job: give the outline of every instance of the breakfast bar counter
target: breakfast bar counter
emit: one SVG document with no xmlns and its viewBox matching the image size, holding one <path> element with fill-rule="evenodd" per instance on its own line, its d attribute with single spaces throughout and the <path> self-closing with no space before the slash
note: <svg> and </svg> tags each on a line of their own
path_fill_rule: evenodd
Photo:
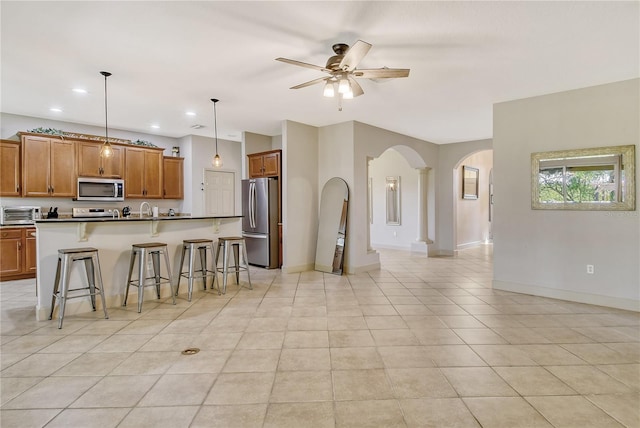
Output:
<svg viewBox="0 0 640 428">
<path fill-rule="evenodd" d="M 36 288 L 37 296 L 36 317 L 39 321 L 48 319 L 56 271 L 59 249 L 83 247 L 93 247 L 99 250 L 99 258 L 107 307 L 120 307 L 124 299 L 132 244 L 148 242 L 161 242 L 167 244 L 170 255 L 172 275 L 175 285 L 179 274 L 179 263 L 183 240 L 205 238 L 215 240 L 220 236 L 241 236 L 241 216 L 179 216 L 141 217 L 137 216 L 124 218 L 65 218 L 37 220 L 35 224 L 37 231 L 37 275 Z M 65 311 L 65 315 L 92 311 L 90 300 L 82 298 L 69 301 Z M 75 288 L 73 284 L 85 286 L 87 280 L 83 269 L 73 268 L 71 275 L 71 288 Z M 169 287 L 163 287 L 162 297 L 169 297 Z M 145 301 L 153 299 L 151 287 L 148 287 L 149 296 L 145 295 Z"/>
</svg>

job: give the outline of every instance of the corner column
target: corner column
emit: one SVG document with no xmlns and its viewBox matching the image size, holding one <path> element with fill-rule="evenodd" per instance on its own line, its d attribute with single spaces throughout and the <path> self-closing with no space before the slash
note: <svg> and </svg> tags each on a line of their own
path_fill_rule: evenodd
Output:
<svg viewBox="0 0 640 428">
<path fill-rule="evenodd" d="M 418 168 L 418 210 L 419 208 L 418 217 L 418 224 L 417 243 L 423 243 L 424 245 L 433 243 L 433 241 L 428 238 L 428 199 L 427 195 L 428 189 L 428 174 L 431 169 L 430 167 L 426 167 L 422 168 Z"/>
</svg>

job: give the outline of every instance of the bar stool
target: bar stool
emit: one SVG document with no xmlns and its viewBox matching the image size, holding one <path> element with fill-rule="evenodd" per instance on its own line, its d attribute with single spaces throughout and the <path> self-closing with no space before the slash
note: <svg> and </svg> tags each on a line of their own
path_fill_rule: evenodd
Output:
<svg viewBox="0 0 640 428">
<path fill-rule="evenodd" d="M 56 299 L 59 299 L 58 329 L 62 328 L 66 302 L 69 299 L 90 296 L 93 311 L 96 310 L 95 298 L 96 294 L 100 294 L 103 308 L 106 320 L 108 318 L 98 255 L 98 251 L 96 248 L 87 247 L 81 248 L 58 249 L 58 255 L 57 266 L 50 315 L 48 320 L 52 320 Z M 69 284 L 72 265 L 76 261 L 84 261 L 88 283 L 88 287 L 69 289 Z M 72 296 L 68 296 L 68 292 L 79 291 L 82 290 L 89 290 L 88 293 Z M 60 290 L 60 282 L 62 282 L 62 287 Z"/>
<path fill-rule="evenodd" d="M 246 244 L 244 238 L 240 237 L 219 237 L 218 242 L 215 259 L 215 279 L 218 283 L 218 289 L 219 293 L 226 294 L 227 276 L 231 273 L 235 273 L 236 277 L 236 284 L 240 284 L 239 277 L 240 271 L 246 271 L 250 289 L 252 289 L 249 270 L 248 259 L 246 249 Z M 233 246 L 235 265 L 230 268 L 229 263 L 229 251 Z M 223 276 L 223 287 L 220 291 L 220 283 L 217 279 L 217 272 L 221 272 Z M 223 253 L 223 266 L 218 268 L 218 262 L 221 250 Z M 239 265 L 239 256 L 240 248 L 242 246 L 243 266 Z"/>
<path fill-rule="evenodd" d="M 130 261 L 130 266 L 123 306 L 126 306 L 127 302 L 130 284 L 138 287 L 138 313 L 141 312 L 144 291 L 144 287 L 149 286 L 155 286 L 158 299 L 160 299 L 160 285 L 164 283 L 169 283 L 171 290 L 171 295 L 174 305 L 176 304 L 175 297 L 173 290 L 172 277 L 168 252 L 167 243 L 147 243 L 133 244 Z M 153 266 L 153 276 L 147 277 L 147 258 L 150 254 Z M 167 277 L 161 277 L 161 265 L 160 254 L 164 254 L 164 260 L 166 267 Z M 136 258 L 139 255 L 138 266 L 138 279 L 132 279 L 132 275 Z M 150 279 L 154 281 L 150 283 L 145 283 Z"/>
<path fill-rule="evenodd" d="M 214 259 L 213 241 L 209 239 L 192 239 L 183 241 L 180 263 L 180 272 L 176 288 L 176 295 L 177 297 L 181 278 L 184 277 L 188 279 L 188 301 L 192 301 L 193 282 L 194 278 L 202 278 L 205 291 L 207 288 L 207 277 L 213 277 L 211 286 L 212 290 L 215 280 L 215 271 L 207 269 L 207 250 L 210 251 L 212 263 Z M 195 275 L 195 253 L 197 249 L 200 257 L 200 267 L 199 274 Z M 186 251 L 190 252 L 189 253 L 188 270 L 184 272 L 183 267 Z"/>
</svg>

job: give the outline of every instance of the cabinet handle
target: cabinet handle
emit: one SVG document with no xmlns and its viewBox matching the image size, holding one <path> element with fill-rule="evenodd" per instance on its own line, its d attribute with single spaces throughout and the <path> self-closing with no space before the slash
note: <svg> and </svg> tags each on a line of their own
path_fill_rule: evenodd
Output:
<svg viewBox="0 0 640 428">
<path fill-rule="evenodd" d="M 18 242 L 18 250 L 21 250 L 22 244 L 21 242 Z"/>
</svg>

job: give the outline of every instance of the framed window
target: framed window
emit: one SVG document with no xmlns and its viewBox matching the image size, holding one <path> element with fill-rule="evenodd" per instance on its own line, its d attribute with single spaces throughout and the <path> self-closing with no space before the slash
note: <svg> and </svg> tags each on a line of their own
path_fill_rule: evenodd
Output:
<svg viewBox="0 0 640 428">
<path fill-rule="evenodd" d="M 576 150 L 536 153 L 532 153 L 532 209 L 604 210 L 635 210 L 635 145 Z"/>
<path fill-rule="evenodd" d="M 478 199 L 478 191 L 479 187 L 478 183 L 479 179 L 479 169 L 467 166 L 463 166 L 462 171 L 462 199 Z"/>
</svg>

